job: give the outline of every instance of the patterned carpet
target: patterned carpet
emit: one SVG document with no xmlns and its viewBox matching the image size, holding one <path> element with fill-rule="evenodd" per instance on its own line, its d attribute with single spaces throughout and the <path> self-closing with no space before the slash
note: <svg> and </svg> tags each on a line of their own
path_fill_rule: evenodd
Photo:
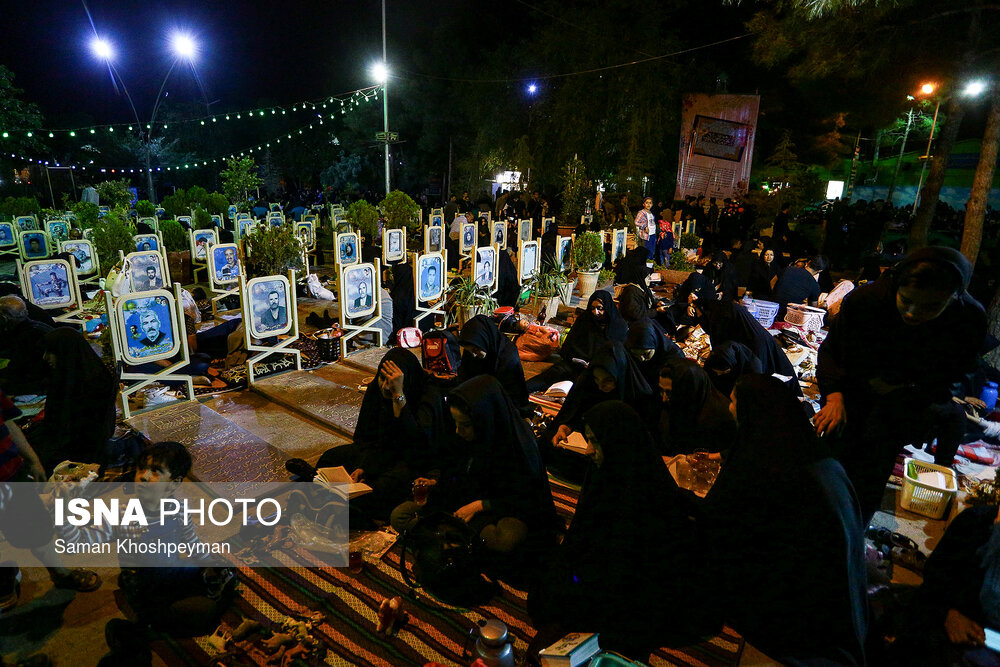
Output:
<svg viewBox="0 0 1000 667">
<path fill-rule="evenodd" d="M 385 666 L 420 666 L 433 661 L 443 665 L 468 665 L 462 656 L 470 630 L 480 621 L 496 618 L 505 623 L 515 640 L 515 652 L 521 657 L 534 634 L 526 609 L 526 593 L 503 585 L 502 595 L 485 606 L 470 610 L 445 607 L 421 593 L 411 597 L 399 571 L 399 549 L 397 545 L 377 561 L 368 560 L 359 576 L 339 568 L 311 568 L 308 554 L 285 556 L 284 567 L 241 569 L 237 601 L 224 620 L 233 628 L 245 617 L 274 630 L 286 616 L 318 611 L 325 617 L 311 633 L 326 649 L 293 664 Z M 152 646 L 167 665 L 266 664 L 274 651 L 260 646 L 265 633 L 231 646 L 224 655 L 205 637 L 179 641 L 158 641 Z M 711 667 L 737 664 L 743 647 L 739 635 L 727 628 L 722 634 L 705 643 L 682 649 L 659 649 L 650 660 L 651 666 L 682 665 Z M 377 610 L 384 599 L 402 595 L 410 620 L 394 638 L 376 632 Z M 576 505 L 577 491 L 553 483 L 553 493 L 560 516 L 569 517 Z"/>
</svg>

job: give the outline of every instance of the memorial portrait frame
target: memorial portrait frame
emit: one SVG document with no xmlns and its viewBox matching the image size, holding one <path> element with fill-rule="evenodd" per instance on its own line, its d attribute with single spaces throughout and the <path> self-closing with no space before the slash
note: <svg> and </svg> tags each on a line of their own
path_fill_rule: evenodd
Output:
<svg viewBox="0 0 1000 667">
<path fill-rule="evenodd" d="M 444 251 L 443 232 L 443 227 L 437 227 L 429 225 L 424 228 L 424 254 L 427 254 Z M 436 247 L 431 244 L 432 230 L 437 230 L 438 242 Z"/>
<path fill-rule="evenodd" d="M 382 252 L 383 264 L 390 264 L 405 260 L 407 251 L 406 242 L 406 230 L 402 228 L 383 229 Z M 395 251 L 391 250 L 392 240 L 397 239 L 398 246 Z"/>
<path fill-rule="evenodd" d="M 348 357 L 348 342 L 362 333 L 371 333 L 375 335 L 379 347 L 385 345 L 382 329 L 376 325 L 382 318 L 381 287 L 381 262 L 377 258 L 371 263 L 358 263 L 339 267 L 338 295 L 341 329 L 345 333 L 340 337 L 341 359 L 345 361 Z M 370 271 L 374 285 L 372 296 L 372 310 L 359 311 L 353 316 L 348 313 L 346 308 L 349 295 L 347 274 L 352 271 Z M 369 319 L 359 324 L 353 324 L 348 321 L 352 318 L 363 317 L 370 314 Z"/>
<path fill-rule="evenodd" d="M 82 311 L 83 300 L 74 268 L 65 259 L 41 259 L 27 262 L 22 264 L 20 260 L 16 260 L 19 281 L 22 289 L 22 293 L 29 302 L 38 307 L 47 310 L 66 309 L 66 312 L 52 316 L 54 321 L 81 326 L 83 321 L 78 316 Z M 37 267 L 48 267 L 57 266 L 62 269 L 68 288 L 70 300 L 63 303 L 41 303 L 35 296 L 35 292 L 31 283 L 31 269 Z"/>
<path fill-rule="evenodd" d="M 295 359 L 295 370 L 301 370 L 301 354 L 299 350 L 290 346 L 299 339 L 299 331 L 296 294 L 290 286 L 295 285 L 296 271 L 290 270 L 287 275 L 275 275 L 255 278 L 248 282 L 241 271 L 239 282 L 244 330 L 247 350 L 256 354 L 246 360 L 248 382 L 251 387 L 256 383 L 256 366 L 271 356 L 277 354 L 292 354 Z M 284 282 L 286 293 L 286 310 L 288 322 L 291 326 L 283 332 L 291 335 L 274 345 L 264 345 L 261 341 L 281 334 L 270 331 L 260 338 L 255 337 L 254 319 L 256 315 L 250 296 L 251 285 L 275 280 L 280 280 Z"/>
<path fill-rule="evenodd" d="M 524 281 L 531 277 L 532 273 L 539 270 L 540 256 L 540 245 L 538 241 L 521 241 L 519 246 L 518 259 L 518 272 L 519 280 Z M 529 253 L 532 258 L 530 265 L 527 261 Z"/>
<path fill-rule="evenodd" d="M 518 220 L 517 230 L 518 228 L 518 238 L 519 248 L 521 242 L 531 242 L 533 239 L 532 220 L 528 219 Z"/>
<path fill-rule="evenodd" d="M 498 245 L 502 248 L 506 248 L 509 228 L 507 222 L 504 220 L 499 220 L 490 224 L 491 234 L 491 245 Z M 497 231 L 501 229 L 501 238 L 497 240 Z"/>
<path fill-rule="evenodd" d="M 360 238 L 357 232 L 350 231 L 337 233 L 335 237 L 335 257 L 337 266 L 346 266 L 360 263 Z M 343 252 L 343 241 L 353 241 L 354 257 L 348 261 L 344 261 Z"/>
<path fill-rule="evenodd" d="M 497 266 L 499 253 L 503 251 L 498 245 L 491 245 L 489 246 L 479 246 L 473 254 L 473 263 L 471 269 L 471 275 L 474 276 L 475 281 L 478 286 L 487 288 L 491 293 L 495 292 L 497 287 Z M 491 281 L 487 283 L 480 282 L 479 273 L 480 265 L 488 260 L 491 264 Z M 489 259 L 483 256 L 488 255 Z"/>
<path fill-rule="evenodd" d="M 89 239 L 78 239 L 65 241 L 60 244 L 59 252 L 68 252 L 75 255 L 75 252 L 72 246 L 80 246 L 85 245 L 89 250 L 88 257 L 91 263 L 92 270 L 87 272 L 76 271 L 78 281 L 82 284 L 95 283 L 99 283 L 100 275 L 100 267 L 99 258 L 93 244 Z"/>
<path fill-rule="evenodd" d="M 18 250 L 20 257 L 23 262 L 29 262 L 50 257 L 53 253 L 53 244 L 51 238 L 46 231 L 34 230 L 22 231 L 18 233 Z M 30 238 L 40 238 L 44 244 L 45 250 L 45 254 L 40 256 L 29 256 L 27 252 L 26 246 Z"/>
</svg>

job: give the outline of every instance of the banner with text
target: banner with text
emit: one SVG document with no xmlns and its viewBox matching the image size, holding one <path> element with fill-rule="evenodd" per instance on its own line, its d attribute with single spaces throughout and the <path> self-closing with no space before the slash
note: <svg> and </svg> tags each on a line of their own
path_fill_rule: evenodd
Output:
<svg viewBox="0 0 1000 667">
<path fill-rule="evenodd" d="M 677 182 L 675 199 L 703 194 L 708 197 L 725 198 L 737 198 L 747 193 L 752 164 L 753 150 L 759 105 L 759 95 L 723 95 L 687 94 L 683 99 Z"/>
</svg>

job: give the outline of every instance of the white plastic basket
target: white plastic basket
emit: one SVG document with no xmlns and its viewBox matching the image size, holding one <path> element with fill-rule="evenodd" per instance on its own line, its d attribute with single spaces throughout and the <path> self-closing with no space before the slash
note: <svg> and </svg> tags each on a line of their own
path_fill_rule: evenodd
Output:
<svg viewBox="0 0 1000 667">
<path fill-rule="evenodd" d="M 751 299 L 743 299 L 743 304 L 759 323 L 765 328 L 770 328 L 773 324 L 779 308 L 779 304 L 763 300 Z"/>
<path fill-rule="evenodd" d="M 903 480 L 901 502 L 902 508 L 934 519 L 941 519 L 958 490 L 956 473 L 949 468 L 905 457 L 903 465 Z M 944 475 L 945 484 L 944 488 L 934 485 L 923 483 L 918 480 L 918 475 L 924 472 L 938 472 Z"/>
</svg>

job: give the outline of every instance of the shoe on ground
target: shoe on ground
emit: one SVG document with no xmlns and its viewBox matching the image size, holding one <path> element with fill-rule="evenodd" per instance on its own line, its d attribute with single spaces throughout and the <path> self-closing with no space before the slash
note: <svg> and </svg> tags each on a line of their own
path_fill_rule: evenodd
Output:
<svg viewBox="0 0 1000 667">
<path fill-rule="evenodd" d="M 311 482 L 316 474 L 316 469 L 301 458 L 293 458 L 286 461 L 285 466 L 287 471 L 298 478 L 301 481 Z"/>
</svg>

